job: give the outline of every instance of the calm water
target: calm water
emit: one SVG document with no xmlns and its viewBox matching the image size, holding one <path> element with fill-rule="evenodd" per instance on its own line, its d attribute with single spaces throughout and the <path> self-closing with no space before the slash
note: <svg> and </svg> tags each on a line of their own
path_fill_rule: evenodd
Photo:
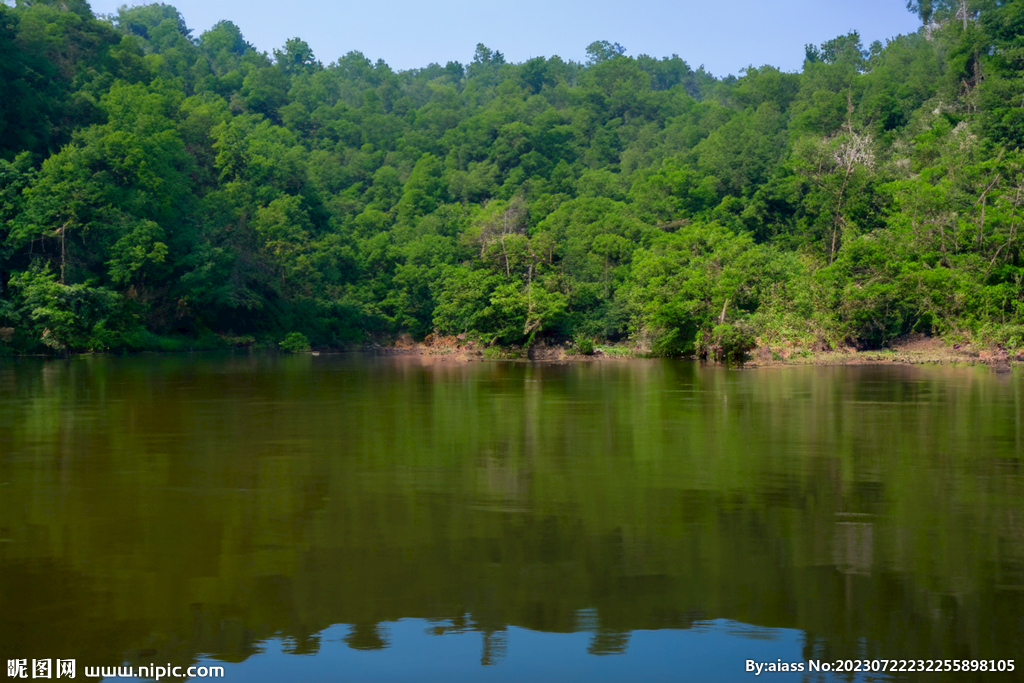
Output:
<svg viewBox="0 0 1024 683">
<path fill-rule="evenodd" d="M 732 371 L 680 361 L 553 365 L 502 363 L 453 364 L 352 356 L 242 357 L 224 358 L 152 357 L 0 362 L 0 658 L 75 658 L 80 679 L 85 665 L 223 665 L 228 681 L 918 680 L 914 677 L 746 674 L 744 660 L 795 662 L 861 658 L 1016 659 L 1016 674 L 926 675 L 921 680 L 1021 680 L 1024 651 L 1024 377 L 992 375 L 985 368 L 851 367 Z"/>
</svg>

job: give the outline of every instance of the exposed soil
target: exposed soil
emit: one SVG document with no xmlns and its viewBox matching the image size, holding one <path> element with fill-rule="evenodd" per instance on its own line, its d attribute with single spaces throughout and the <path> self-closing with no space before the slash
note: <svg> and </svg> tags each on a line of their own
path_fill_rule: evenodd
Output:
<svg viewBox="0 0 1024 683">
<path fill-rule="evenodd" d="M 438 337 L 430 334 L 424 342 L 415 342 L 407 335 L 403 335 L 391 347 L 375 347 L 370 350 L 380 355 L 398 356 L 405 355 L 431 357 L 453 362 L 468 362 L 480 360 L 484 360 L 483 345 L 473 340 L 466 340 L 465 335 L 457 337 Z"/>
<path fill-rule="evenodd" d="M 916 334 L 896 340 L 890 348 L 875 350 L 858 350 L 852 347 L 824 350 L 810 348 L 761 346 L 752 352 L 752 358 L 743 366 L 747 369 L 810 365 L 960 364 L 972 365 L 985 364 L 997 372 L 1010 372 L 1013 365 L 1024 364 L 1024 352 L 1012 354 L 999 347 L 982 347 L 969 344 L 949 344 L 937 338 Z M 391 346 L 368 349 L 381 355 L 398 356 L 416 356 L 448 362 L 462 363 L 489 360 L 526 360 L 546 362 L 596 361 L 640 359 L 644 356 L 623 345 L 606 350 L 598 347 L 592 355 L 580 355 L 563 345 L 535 345 L 525 351 L 519 347 L 489 346 L 461 335 L 449 338 L 430 335 L 422 342 L 416 342 L 406 335 Z"/>
<path fill-rule="evenodd" d="M 526 360 L 546 362 L 590 361 L 641 357 L 625 351 L 621 353 L 609 354 L 599 349 L 592 355 L 583 355 L 574 353 L 571 348 L 561 345 L 536 344 L 525 350 L 517 346 L 508 347 L 490 346 L 475 340 L 467 339 L 465 335 L 451 336 L 446 337 L 430 335 L 422 342 L 415 342 L 406 335 L 396 341 L 393 346 L 383 347 L 375 347 L 368 349 L 381 355 L 396 356 L 418 356 L 453 362 L 469 362 L 489 360 Z"/>
<path fill-rule="evenodd" d="M 789 349 L 776 350 L 769 347 L 761 347 L 755 350 L 753 360 L 747 363 L 746 367 L 768 367 L 800 365 L 933 364 L 986 364 L 998 372 L 1009 372 L 1012 365 L 1024 362 L 1024 353 L 1012 355 L 1002 348 L 977 346 L 969 343 L 961 344 L 950 344 L 938 338 L 914 334 L 896 340 L 890 348 L 875 350 L 858 350 L 850 347 L 831 350 Z"/>
</svg>

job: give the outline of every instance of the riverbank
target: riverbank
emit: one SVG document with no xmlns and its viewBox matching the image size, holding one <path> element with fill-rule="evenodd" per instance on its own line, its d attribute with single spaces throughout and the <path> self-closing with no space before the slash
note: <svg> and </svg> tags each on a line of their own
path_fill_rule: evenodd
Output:
<svg viewBox="0 0 1024 683">
<path fill-rule="evenodd" d="M 894 341 L 889 348 L 870 350 L 859 350 L 852 348 L 816 351 L 803 349 L 774 351 L 766 347 L 755 349 L 752 360 L 747 363 L 747 367 L 771 367 L 793 365 L 870 365 L 899 364 L 941 364 L 986 365 L 998 372 L 1010 372 L 1012 366 L 1024 363 L 1024 351 L 1009 352 L 1001 347 L 978 345 L 969 343 L 957 344 L 948 343 L 939 338 L 920 335 L 910 335 Z"/>
<path fill-rule="evenodd" d="M 116 355 L 132 355 L 136 353 L 171 353 L 220 352 L 327 354 L 358 352 L 387 356 L 407 356 L 456 363 L 504 360 L 545 362 L 595 362 L 651 360 L 649 350 L 631 342 L 605 343 L 594 342 L 585 354 L 575 344 L 554 344 L 542 342 L 526 347 L 493 345 L 461 335 L 446 337 L 430 335 L 419 343 L 407 334 L 389 343 L 347 347 L 314 346 L 290 351 L 275 343 L 257 344 L 252 337 L 209 336 L 197 340 L 182 338 L 161 338 L 161 344 L 148 348 L 106 353 Z M 997 372 L 1010 372 L 1013 366 L 1024 365 L 1024 349 L 1007 350 L 997 346 L 968 343 L 959 344 L 921 335 L 912 335 L 895 340 L 888 348 L 861 350 L 854 348 L 818 349 L 792 345 L 761 345 L 752 350 L 740 368 L 756 369 L 814 365 L 822 366 L 908 364 L 987 365 Z M 40 354 L 10 354 L 0 347 L 0 357 L 16 358 Z"/>
<path fill-rule="evenodd" d="M 822 350 L 792 346 L 782 347 L 760 346 L 752 351 L 743 367 L 749 369 L 810 365 L 956 364 L 967 365 L 988 365 L 998 372 L 1009 372 L 1014 365 L 1024 364 L 1024 352 L 1009 352 L 1005 349 L 971 344 L 950 344 L 938 338 L 921 335 L 912 335 L 895 341 L 887 349 L 859 350 L 852 347 Z M 373 351 L 382 355 L 404 355 L 429 357 L 452 362 L 470 362 L 490 360 L 528 360 L 546 362 L 600 361 L 650 358 L 642 350 L 630 344 L 595 344 L 591 354 L 582 354 L 570 345 L 535 345 L 528 348 L 491 346 L 463 337 L 429 337 L 423 342 L 415 342 L 407 336 L 386 347 L 373 347 Z"/>
</svg>

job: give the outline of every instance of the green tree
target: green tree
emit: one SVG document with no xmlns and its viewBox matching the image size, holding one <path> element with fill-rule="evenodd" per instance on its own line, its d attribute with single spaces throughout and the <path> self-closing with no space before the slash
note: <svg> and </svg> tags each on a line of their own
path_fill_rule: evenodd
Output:
<svg viewBox="0 0 1024 683">
<path fill-rule="evenodd" d="M 17 317 L 32 330 L 28 337 L 52 349 L 64 353 L 82 351 L 102 351 L 121 342 L 119 314 L 120 297 L 110 290 L 90 287 L 84 284 L 66 285 L 56 282 L 56 274 L 43 267 L 33 267 L 12 277 L 9 285 L 20 305 L 21 313 Z"/>
<path fill-rule="evenodd" d="M 586 51 L 588 60 L 587 64 L 592 65 L 607 61 L 616 57 L 624 55 L 626 50 L 622 45 L 603 40 L 593 42 L 587 46 Z"/>
<path fill-rule="evenodd" d="M 275 63 L 285 72 L 292 75 L 310 73 L 323 66 L 316 60 L 313 51 L 306 42 L 298 38 L 287 39 L 283 50 L 274 50 Z"/>
</svg>

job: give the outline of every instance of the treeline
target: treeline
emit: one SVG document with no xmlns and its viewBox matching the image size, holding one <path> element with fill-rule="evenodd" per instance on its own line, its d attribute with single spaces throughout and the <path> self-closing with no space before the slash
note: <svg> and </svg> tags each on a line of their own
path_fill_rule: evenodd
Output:
<svg viewBox="0 0 1024 683">
<path fill-rule="evenodd" d="M 354 51 L 325 66 L 298 37 L 270 55 L 254 50 L 236 25 L 226 20 L 196 38 L 172 6 L 154 3 L 98 19 L 83 0 L 20 0 L 15 8 L 0 5 L 0 349 L 6 352 L 112 350 L 278 342 L 287 336 L 333 347 L 462 333 L 489 343 L 520 345 L 549 341 L 631 340 L 640 351 L 663 355 L 741 352 L 755 343 L 823 348 L 846 344 L 877 348 L 910 331 L 1012 346 L 1024 345 L 1021 202 L 1024 188 L 1024 0 L 941 0 L 909 4 L 923 19 L 919 32 L 864 48 L 856 31 L 807 50 L 801 74 L 763 66 L 720 79 L 677 58 L 631 57 L 616 43 L 594 42 L 584 64 L 553 57 L 508 64 L 501 53 L 479 44 L 471 61 L 397 72 Z"/>
</svg>

